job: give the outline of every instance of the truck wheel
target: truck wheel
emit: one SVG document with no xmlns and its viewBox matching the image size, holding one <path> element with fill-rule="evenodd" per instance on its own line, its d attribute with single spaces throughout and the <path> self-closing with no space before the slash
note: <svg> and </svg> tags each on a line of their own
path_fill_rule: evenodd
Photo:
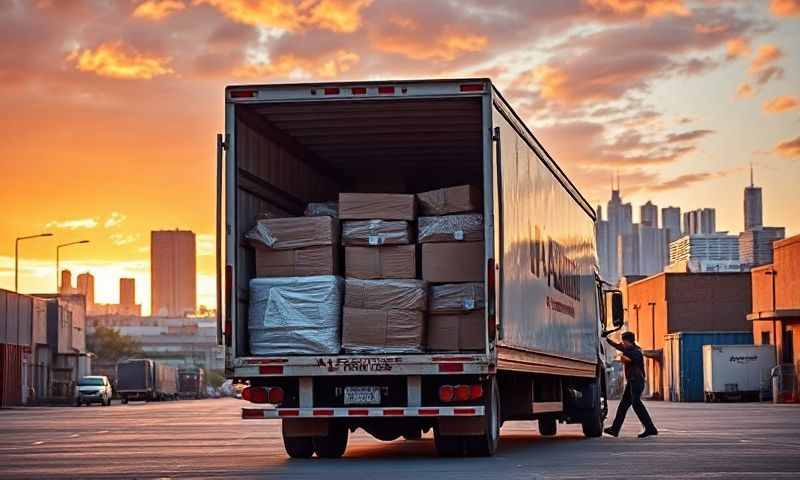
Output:
<svg viewBox="0 0 800 480">
<path fill-rule="evenodd" d="M 484 401 L 485 413 L 485 434 L 477 436 L 464 436 L 464 446 L 467 455 L 484 457 L 494 455 L 498 447 L 500 432 L 501 419 L 499 392 L 497 386 L 496 380 L 492 378 L 488 392 Z"/>
<path fill-rule="evenodd" d="M 440 434 L 438 428 L 434 428 L 434 444 L 439 456 L 444 457 L 458 457 L 462 455 L 463 451 L 463 437 L 459 436 L 449 436 Z"/>
<path fill-rule="evenodd" d="M 349 432 L 345 424 L 337 422 L 330 422 L 328 435 L 323 437 L 314 437 L 313 442 L 314 450 L 319 458 L 340 458 L 345 452 L 347 445 Z"/>
<path fill-rule="evenodd" d="M 284 425 L 282 435 L 285 451 L 290 458 L 294 458 L 307 459 L 312 457 L 314 452 L 314 446 L 312 437 L 287 437 L 285 433 L 286 428 Z"/>
<path fill-rule="evenodd" d="M 128 404 L 128 398 L 126 397 L 122 397 L 121 402 L 123 404 Z"/>
<path fill-rule="evenodd" d="M 557 419 L 554 417 L 545 417 L 538 419 L 538 430 L 542 436 L 553 436 L 557 434 Z"/>
<path fill-rule="evenodd" d="M 602 407 L 601 392 L 604 387 L 602 380 L 599 376 L 596 381 L 599 388 L 593 388 L 594 394 L 593 407 L 585 412 L 585 416 L 582 422 L 582 428 L 584 435 L 588 438 L 602 437 L 605 417 Z"/>
</svg>

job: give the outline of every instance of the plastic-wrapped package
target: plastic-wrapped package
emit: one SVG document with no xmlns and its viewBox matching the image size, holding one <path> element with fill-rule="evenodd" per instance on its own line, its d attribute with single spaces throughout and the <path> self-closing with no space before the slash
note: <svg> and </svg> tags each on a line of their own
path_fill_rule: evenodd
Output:
<svg viewBox="0 0 800 480">
<path fill-rule="evenodd" d="M 334 218 L 339 218 L 338 211 L 338 202 L 334 201 L 330 201 L 326 202 L 309 202 L 303 214 L 307 217 L 328 216 Z"/>
<path fill-rule="evenodd" d="M 339 354 L 341 347 L 340 339 L 341 325 L 341 309 L 344 281 L 341 277 L 329 275 L 321 276 L 297 277 L 256 278 L 250 281 L 250 304 L 248 325 L 250 353 L 257 356 L 316 354 Z"/>
<path fill-rule="evenodd" d="M 246 234 L 247 238 L 261 243 L 269 248 L 283 250 L 324 245 L 335 245 L 338 241 L 338 226 L 336 220 L 331 217 L 323 216 L 321 217 L 296 217 L 259 220 L 254 227 Z"/>
<path fill-rule="evenodd" d="M 390 309 L 386 310 L 344 307 L 343 312 L 342 343 L 344 350 L 351 353 L 370 354 L 419 353 L 424 351 L 424 342 L 426 325 L 424 312 L 413 310 Z"/>
<path fill-rule="evenodd" d="M 477 282 L 460 283 L 437 285 L 432 286 L 430 290 L 430 309 L 431 313 L 456 313 L 482 309 L 485 309 L 485 287 L 483 283 Z"/>
<path fill-rule="evenodd" d="M 371 309 L 400 309 L 425 311 L 428 307 L 428 293 L 427 282 L 420 280 L 366 280 L 355 278 L 346 278 L 344 305 L 348 307 Z"/>
<path fill-rule="evenodd" d="M 443 188 L 417 194 L 420 212 L 424 215 L 442 215 L 452 213 L 457 213 L 475 211 L 479 210 L 482 202 L 480 188 L 470 185 L 462 185 L 453 187 Z"/>
<path fill-rule="evenodd" d="M 484 223 L 482 214 L 464 214 L 456 215 L 420 217 L 418 220 L 418 243 L 446 242 L 461 241 L 473 242 L 482 241 L 484 237 Z"/>
<path fill-rule="evenodd" d="M 348 221 L 343 222 L 342 229 L 342 244 L 346 246 L 371 246 L 407 244 L 412 243 L 411 227 L 409 221 L 391 221 L 374 219 L 372 220 Z"/>
</svg>

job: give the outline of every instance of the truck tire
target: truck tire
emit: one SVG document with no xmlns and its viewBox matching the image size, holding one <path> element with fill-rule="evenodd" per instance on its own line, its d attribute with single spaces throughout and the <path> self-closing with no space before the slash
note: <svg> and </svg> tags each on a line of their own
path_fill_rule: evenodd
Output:
<svg viewBox="0 0 800 480">
<path fill-rule="evenodd" d="M 123 404 L 128 404 L 128 398 L 126 397 L 122 397 L 121 402 Z"/>
<path fill-rule="evenodd" d="M 602 405 L 601 392 L 604 391 L 605 386 L 600 375 L 596 380 L 598 387 L 591 390 L 595 391 L 592 408 L 586 411 L 583 421 L 581 422 L 584 435 L 588 438 L 602 437 L 605 418 Z"/>
<path fill-rule="evenodd" d="M 543 436 L 553 436 L 557 434 L 557 419 L 554 417 L 544 417 L 538 419 L 538 427 L 539 433 Z"/>
<path fill-rule="evenodd" d="M 492 377 L 488 391 L 484 401 L 485 413 L 485 433 L 477 436 L 463 436 L 465 452 L 468 456 L 481 457 L 494 456 L 498 446 L 502 419 L 500 409 L 500 399 L 496 379 Z"/>
<path fill-rule="evenodd" d="M 459 436 L 449 436 L 440 434 L 438 428 L 434 428 L 434 444 L 439 456 L 444 457 L 458 457 L 462 455 L 464 450 L 463 447 L 463 437 Z"/>
<path fill-rule="evenodd" d="M 314 445 L 312 437 L 287 437 L 285 434 L 285 425 L 282 429 L 282 435 L 285 451 L 290 458 L 307 459 L 312 457 L 314 453 Z"/>
<path fill-rule="evenodd" d="M 347 426 L 342 423 L 336 422 L 331 422 L 329 428 L 328 435 L 323 437 L 313 437 L 313 444 L 314 450 L 319 458 L 340 458 L 344 453 L 346 449 L 348 440 L 348 431 Z"/>
</svg>

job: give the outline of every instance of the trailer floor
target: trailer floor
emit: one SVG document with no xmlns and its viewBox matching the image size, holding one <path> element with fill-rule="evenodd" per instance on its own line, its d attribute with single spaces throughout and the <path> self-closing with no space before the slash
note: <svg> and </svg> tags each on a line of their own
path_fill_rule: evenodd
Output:
<svg viewBox="0 0 800 480">
<path fill-rule="evenodd" d="M 430 435 L 420 441 L 379 442 L 360 431 L 353 435 L 343 460 L 289 460 L 283 452 L 278 422 L 239 420 L 239 409 L 245 402 L 232 399 L 208 400 L 84 407 L 34 407 L 0 411 L 0 478 L 339 478 L 351 480 L 364 477 L 384 479 L 403 478 L 467 479 L 668 478 L 771 478 L 800 478 L 800 405 L 745 404 L 685 404 L 658 402 L 645 402 L 661 430 L 659 437 L 640 440 L 635 437 L 640 428 L 631 410 L 621 438 L 584 439 L 576 426 L 559 426 L 559 435 L 551 439 L 538 436 L 534 422 L 509 422 L 503 427 L 500 451 L 495 458 L 437 459 Z"/>
</svg>

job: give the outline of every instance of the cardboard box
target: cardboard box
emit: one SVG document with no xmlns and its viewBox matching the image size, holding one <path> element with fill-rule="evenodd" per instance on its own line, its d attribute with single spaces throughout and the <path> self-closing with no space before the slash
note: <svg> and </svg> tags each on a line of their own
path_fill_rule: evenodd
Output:
<svg viewBox="0 0 800 480">
<path fill-rule="evenodd" d="M 371 246 L 408 244 L 412 243 L 412 233 L 411 224 L 407 221 L 399 221 L 373 220 L 344 221 L 342 227 L 342 244 L 348 246 Z"/>
<path fill-rule="evenodd" d="M 404 280 L 396 279 L 374 280 L 366 280 L 354 278 L 347 278 L 345 285 L 345 300 L 344 305 L 348 307 L 374 309 L 400 309 L 425 311 L 428 307 L 428 283 L 421 280 Z"/>
<path fill-rule="evenodd" d="M 327 202 L 312 202 L 308 203 L 304 213 L 305 216 L 313 217 L 322 216 L 329 216 L 333 218 L 338 218 L 338 202 L 332 201 Z"/>
<path fill-rule="evenodd" d="M 480 211 L 482 203 L 481 192 L 478 187 L 471 185 L 462 185 L 434 190 L 417 194 L 420 212 L 424 215 L 442 215 L 453 213 Z"/>
<path fill-rule="evenodd" d="M 338 245 L 327 245 L 288 250 L 273 250 L 260 245 L 255 247 L 256 277 L 283 277 L 329 275 L 339 275 L 339 262 Z"/>
<path fill-rule="evenodd" d="M 453 314 L 442 314 L 430 315 L 428 319 L 428 349 L 432 351 L 450 351 L 485 350 L 485 310 L 475 310 L 469 313 Z"/>
<path fill-rule="evenodd" d="M 372 219 L 395 220 L 414 220 L 416 216 L 416 199 L 414 195 L 408 194 L 357 193 L 339 193 L 339 215 L 341 219 L 352 220 Z"/>
<path fill-rule="evenodd" d="M 424 351 L 425 323 L 425 315 L 422 311 L 412 310 L 389 309 L 385 310 L 344 307 L 343 312 L 342 335 L 342 345 L 345 350 L 352 353 L 419 353 Z"/>
<path fill-rule="evenodd" d="M 264 219 L 258 221 L 253 229 L 245 237 L 255 242 L 259 242 L 269 248 L 277 250 L 286 250 L 313 246 L 334 245 L 338 243 L 338 222 L 330 216 L 321 216 L 317 217 L 299 217 Z"/>
<path fill-rule="evenodd" d="M 478 242 L 484 240 L 484 223 L 482 214 L 464 214 L 460 215 L 453 215 L 420 217 L 418 220 L 418 243 L 444 242 L 462 241 L 471 242 Z"/>
<path fill-rule="evenodd" d="M 380 279 L 391 278 L 395 279 L 416 278 L 417 269 L 416 254 L 416 245 L 399 245 L 395 246 L 359 247 L 345 247 L 345 266 L 346 276 L 364 279 Z"/>
<path fill-rule="evenodd" d="M 434 283 L 479 282 L 484 281 L 484 264 L 485 257 L 484 242 L 452 242 L 448 243 L 428 243 L 422 244 L 422 279 Z"/>
<path fill-rule="evenodd" d="M 437 285 L 432 286 L 429 293 L 430 303 L 430 310 L 432 314 L 449 313 L 458 313 L 481 309 L 485 309 L 485 286 L 483 282 L 473 282 L 469 283 L 460 283 Z"/>
</svg>

